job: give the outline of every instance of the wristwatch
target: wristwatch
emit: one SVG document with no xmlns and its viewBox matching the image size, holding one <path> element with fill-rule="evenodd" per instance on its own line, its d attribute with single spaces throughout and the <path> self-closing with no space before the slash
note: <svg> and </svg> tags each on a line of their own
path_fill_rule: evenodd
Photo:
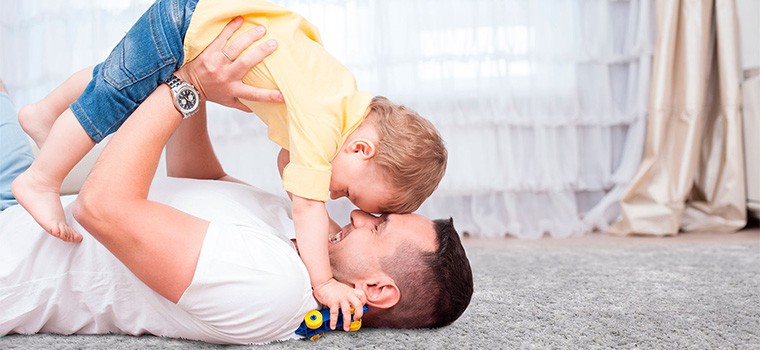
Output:
<svg viewBox="0 0 760 350">
<path fill-rule="evenodd" d="M 178 78 L 176 75 L 172 74 L 166 82 L 166 83 L 171 89 L 174 100 L 173 101 L 176 108 L 183 116 L 183 119 L 189 118 L 198 111 L 200 104 L 200 96 L 198 90 L 193 85 Z"/>
</svg>

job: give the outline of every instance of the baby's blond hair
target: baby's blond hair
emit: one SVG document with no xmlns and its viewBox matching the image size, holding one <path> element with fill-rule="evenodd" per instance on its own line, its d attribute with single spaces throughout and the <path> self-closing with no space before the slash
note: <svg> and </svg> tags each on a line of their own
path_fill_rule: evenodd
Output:
<svg viewBox="0 0 760 350">
<path fill-rule="evenodd" d="M 379 141 L 374 159 L 380 170 L 392 186 L 393 196 L 391 201 L 380 207 L 382 211 L 388 213 L 409 213 L 414 211 L 434 192 L 445 172 L 447 161 L 447 151 L 440 135 L 432 124 L 414 111 L 402 105 L 398 105 L 381 96 L 377 96 L 370 102 L 368 120 L 375 128 L 379 136 Z"/>
</svg>

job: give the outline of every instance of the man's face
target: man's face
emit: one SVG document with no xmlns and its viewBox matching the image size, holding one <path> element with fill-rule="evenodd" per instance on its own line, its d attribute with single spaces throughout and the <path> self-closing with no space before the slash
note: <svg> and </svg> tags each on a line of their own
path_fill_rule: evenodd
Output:
<svg viewBox="0 0 760 350">
<path fill-rule="evenodd" d="M 415 247 L 425 251 L 434 251 L 436 247 L 436 235 L 432 221 L 422 216 L 414 214 L 390 214 L 377 217 L 355 209 L 351 214 L 351 223 L 343 227 L 341 231 L 331 237 L 331 241 L 336 243 L 329 245 L 330 259 L 336 279 L 350 284 L 361 278 L 367 278 L 382 271 L 380 259 L 393 255 L 396 249 L 402 245 Z"/>
</svg>

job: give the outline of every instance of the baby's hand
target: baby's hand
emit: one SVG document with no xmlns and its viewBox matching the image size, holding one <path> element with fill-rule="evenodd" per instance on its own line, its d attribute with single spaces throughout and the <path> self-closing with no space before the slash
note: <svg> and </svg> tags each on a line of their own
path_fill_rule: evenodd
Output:
<svg viewBox="0 0 760 350">
<path fill-rule="evenodd" d="M 330 308 L 330 329 L 334 330 L 337 324 L 339 308 L 342 310 L 344 331 L 349 331 L 351 319 L 351 309 L 353 307 L 355 316 L 354 320 L 359 320 L 363 315 L 363 306 L 366 302 L 366 298 L 362 290 L 358 289 L 354 289 L 332 278 L 314 288 L 314 295 L 320 303 Z"/>
</svg>

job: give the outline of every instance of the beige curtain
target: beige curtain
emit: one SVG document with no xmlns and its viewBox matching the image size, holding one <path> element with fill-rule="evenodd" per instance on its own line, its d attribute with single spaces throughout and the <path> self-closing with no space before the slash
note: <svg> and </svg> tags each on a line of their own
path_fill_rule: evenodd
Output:
<svg viewBox="0 0 760 350">
<path fill-rule="evenodd" d="M 731 232 L 743 227 L 746 222 L 746 198 L 742 133 L 738 22 L 734 0 L 665 0 L 656 2 L 657 36 L 652 73 L 647 132 L 643 159 L 637 174 L 621 200 L 621 218 L 609 230 L 616 234 L 674 235 L 681 231 L 708 231 Z"/>
</svg>

